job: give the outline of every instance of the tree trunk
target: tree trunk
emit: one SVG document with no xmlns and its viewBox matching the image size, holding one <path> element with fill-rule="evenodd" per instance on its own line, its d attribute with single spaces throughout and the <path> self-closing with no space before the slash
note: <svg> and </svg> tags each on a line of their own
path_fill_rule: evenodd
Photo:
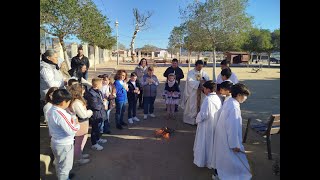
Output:
<svg viewBox="0 0 320 180">
<path fill-rule="evenodd" d="M 189 50 L 188 55 L 188 73 L 190 71 L 190 67 L 191 55 L 191 50 Z"/>
<path fill-rule="evenodd" d="M 71 69 L 70 64 L 71 64 L 67 55 L 65 44 L 63 38 L 65 37 L 62 36 L 60 36 L 58 37 L 63 50 L 64 58 L 64 59 L 67 63 L 69 69 Z"/>
<path fill-rule="evenodd" d="M 137 27 L 136 28 L 133 35 L 130 46 L 131 52 L 131 57 L 133 62 L 135 62 L 135 55 L 133 54 L 134 50 L 134 43 L 137 33 L 139 30 Z"/>
<path fill-rule="evenodd" d="M 216 53 L 215 48 L 214 46 L 212 53 L 213 51 L 213 81 L 216 82 Z"/>
<path fill-rule="evenodd" d="M 268 66 L 270 69 L 270 57 L 271 53 L 268 52 Z"/>
</svg>

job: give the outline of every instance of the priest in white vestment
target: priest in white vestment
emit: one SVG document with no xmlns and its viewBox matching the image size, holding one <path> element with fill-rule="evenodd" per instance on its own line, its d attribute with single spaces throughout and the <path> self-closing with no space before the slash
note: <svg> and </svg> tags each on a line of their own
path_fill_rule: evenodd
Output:
<svg viewBox="0 0 320 180">
<path fill-rule="evenodd" d="M 194 69 L 189 71 L 187 75 L 187 78 L 181 103 L 181 108 L 184 109 L 183 118 L 183 122 L 191 125 L 195 125 L 196 123 L 196 118 L 199 108 L 200 107 L 203 100 L 206 96 L 201 92 L 202 86 L 203 83 L 209 80 L 209 77 L 207 73 L 202 70 L 203 66 L 203 61 L 201 60 L 197 60 L 195 64 L 195 68 Z M 199 98 L 201 97 L 200 101 L 199 102 Z"/>
<path fill-rule="evenodd" d="M 194 163 L 199 167 L 204 167 L 213 168 L 210 166 L 212 163 L 212 154 L 214 139 L 215 122 L 218 118 L 218 111 L 221 107 L 221 101 L 215 92 L 216 90 L 216 84 L 212 81 L 206 81 L 203 85 L 203 90 L 206 96 L 201 106 L 200 112 L 198 113 L 196 118 L 197 128 L 194 145 L 193 149 L 194 153 Z"/>
<path fill-rule="evenodd" d="M 214 137 L 213 151 L 212 162 L 212 167 L 217 170 L 217 175 L 220 179 L 225 180 L 249 180 L 252 176 L 250 170 L 249 164 L 245 154 L 245 150 L 242 144 L 242 120 L 240 107 L 240 103 L 243 103 L 246 99 L 250 92 L 244 84 L 238 83 L 232 87 L 232 97 L 225 101 L 220 111 L 221 112 L 216 125 Z"/>
</svg>

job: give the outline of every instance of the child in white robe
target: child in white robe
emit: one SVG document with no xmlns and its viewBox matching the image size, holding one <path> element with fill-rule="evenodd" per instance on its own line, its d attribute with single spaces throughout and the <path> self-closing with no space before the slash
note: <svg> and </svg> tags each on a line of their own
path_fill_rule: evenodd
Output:
<svg viewBox="0 0 320 180">
<path fill-rule="evenodd" d="M 218 111 L 221 107 L 221 102 L 219 97 L 215 94 L 216 89 L 216 85 L 212 80 L 206 81 L 203 85 L 203 91 L 206 96 L 201 106 L 200 111 L 197 115 L 196 119 L 197 127 L 193 151 L 194 151 L 194 163 L 199 167 L 206 167 L 211 168 L 212 155 L 214 134 L 216 121 L 218 117 Z"/>
<path fill-rule="evenodd" d="M 212 175 L 214 180 L 217 175 L 220 179 L 227 180 L 249 180 L 252 176 L 250 170 L 249 164 L 246 157 L 244 147 L 242 144 L 242 120 L 240 107 L 240 103 L 244 102 L 250 94 L 250 92 L 244 84 L 237 83 L 239 84 L 234 85 L 231 90 L 232 98 L 231 98 L 223 104 L 220 115 L 218 119 L 215 131 L 214 138 L 212 166 L 217 170 L 217 174 Z"/>
<path fill-rule="evenodd" d="M 231 89 L 233 85 L 233 83 L 229 81 L 225 81 L 221 83 L 220 86 L 220 93 L 223 97 L 224 95 L 224 99 L 222 103 L 222 104 L 227 101 L 230 97 L 231 99 Z"/>
</svg>

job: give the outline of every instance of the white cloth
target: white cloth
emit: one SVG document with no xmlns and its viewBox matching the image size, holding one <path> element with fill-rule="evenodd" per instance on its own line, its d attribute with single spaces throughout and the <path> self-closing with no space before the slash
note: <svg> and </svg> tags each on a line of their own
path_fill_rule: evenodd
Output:
<svg viewBox="0 0 320 180">
<path fill-rule="evenodd" d="M 239 81 L 236 75 L 234 75 L 236 74 L 232 72 L 232 73 L 229 79 L 233 84 L 237 84 Z M 217 78 L 217 79 L 216 83 L 219 84 L 221 84 L 223 81 L 221 75 L 221 73 L 220 73 Z"/>
<path fill-rule="evenodd" d="M 81 118 L 90 118 L 93 114 L 92 110 L 89 109 L 88 111 L 86 107 L 79 99 L 76 99 L 72 104 L 72 106 L 71 106 L 74 111 L 74 113 Z"/>
<path fill-rule="evenodd" d="M 45 121 L 46 122 L 48 122 L 48 118 L 47 113 L 52 106 L 53 106 L 52 103 L 49 102 L 47 103 L 46 104 L 43 108 L 44 115 Z"/>
<path fill-rule="evenodd" d="M 197 90 L 200 84 L 200 80 L 197 80 L 197 76 L 199 73 L 201 81 L 204 78 L 205 81 L 209 80 L 209 77 L 207 73 L 202 70 L 200 72 L 193 69 L 188 72 L 187 76 L 187 80 L 185 86 L 183 95 L 182 100 L 180 105 L 183 110 L 184 108 L 183 121 L 183 122 L 193 125 L 195 124 L 197 113 Z M 201 104 L 205 96 L 202 92 L 201 95 Z"/>
<path fill-rule="evenodd" d="M 100 89 L 102 93 L 104 99 L 105 98 L 109 97 L 109 96 L 112 92 L 111 85 L 104 84 L 106 85 L 103 85 L 101 89 Z"/>
<path fill-rule="evenodd" d="M 220 115 L 218 119 L 215 131 L 214 137 L 213 156 L 212 163 L 212 167 L 216 168 L 220 179 L 227 180 L 249 180 L 252 176 L 248 169 L 250 169 L 246 156 L 240 152 L 236 153 L 230 148 L 240 148 L 241 151 L 245 152 L 244 147 L 242 144 L 242 120 L 240 106 L 239 102 L 233 98 L 229 98 L 222 106 Z"/>
<path fill-rule="evenodd" d="M 48 122 L 49 132 L 51 135 L 51 142 L 55 144 L 56 145 L 70 145 L 74 143 L 74 137 L 76 133 L 80 128 L 80 124 L 75 124 L 75 121 L 69 113 L 65 110 L 61 108 L 56 106 L 52 106 L 47 113 L 48 118 Z"/>
<path fill-rule="evenodd" d="M 134 81 L 130 81 L 134 87 L 135 89 L 136 87 L 136 82 Z"/>
<path fill-rule="evenodd" d="M 214 134 L 216 122 L 218 118 L 218 111 L 221 107 L 221 103 L 220 98 L 215 94 L 217 93 L 210 93 L 204 100 L 201 106 L 200 112 L 198 114 L 196 120 L 197 125 L 197 129 L 195 139 L 193 150 L 194 152 L 194 164 L 195 164 L 199 167 L 205 167 L 212 168 L 211 164 L 212 164 L 212 154 L 214 139 Z"/>
<path fill-rule="evenodd" d="M 41 99 L 44 100 L 47 92 L 51 87 L 56 87 L 60 88 L 64 87 L 64 83 L 63 76 L 60 70 L 57 70 L 55 65 L 46 63 L 47 62 L 41 61 L 40 64 L 40 91 Z"/>
</svg>

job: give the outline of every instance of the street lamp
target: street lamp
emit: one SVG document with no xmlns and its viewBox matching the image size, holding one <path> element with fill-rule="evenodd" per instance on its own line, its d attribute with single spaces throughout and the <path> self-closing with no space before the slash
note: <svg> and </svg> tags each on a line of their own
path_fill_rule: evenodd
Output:
<svg viewBox="0 0 320 180">
<path fill-rule="evenodd" d="M 119 65 L 119 55 L 118 42 L 118 23 L 117 19 L 115 23 L 116 31 L 116 37 L 117 43 L 116 41 L 117 45 L 117 65 Z"/>
</svg>

